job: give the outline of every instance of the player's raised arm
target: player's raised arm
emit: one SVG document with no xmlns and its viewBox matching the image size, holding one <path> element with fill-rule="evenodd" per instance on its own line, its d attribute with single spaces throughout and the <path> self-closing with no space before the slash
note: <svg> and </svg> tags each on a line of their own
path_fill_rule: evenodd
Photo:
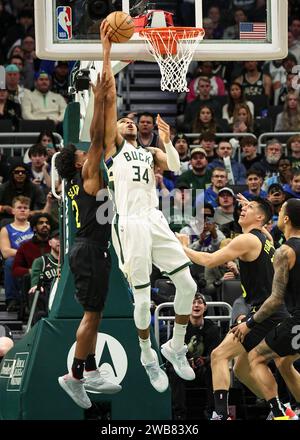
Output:
<svg viewBox="0 0 300 440">
<path fill-rule="evenodd" d="M 159 133 L 159 137 L 162 141 L 166 152 L 164 152 L 160 149 L 151 147 L 148 149 L 151 150 L 154 155 L 154 159 L 156 164 L 163 170 L 168 170 L 176 172 L 180 170 L 180 162 L 179 155 L 177 151 L 173 145 L 170 138 L 170 128 L 168 124 L 161 118 L 158 113 L 157 120 L 157 124 Z"/>
<path fill-rule="evenodd" d="M 234 260 L 239 257 L 243 257 L 244 255 L 249 253 L 249 249 L 255 248 L 257 241 L 256 237 L 249 234 L 240 235 L 235 238 L 225 247 L 215 252 L 211 253 L 205 252 L 201 252 L 190 249 L 187 245 L 186 236 L 183 234 L 175 234 L 181 243 L 187 256 L 189 257 L 191 261 L 195 263 L 206 267 L 211 268 L 221 265 L 229 261 Z"/>
<path fill-rule="evenodd" d="M 118 145 L 121 145 L 123 139 L 119 134 L 117 128 L 117 100 L 115 80 L 111 65 L 110 53 L 111 51 L 111 43 L 110 39 L 111 31 L 109 28 L 109 24 L 105 20 L 101 23 L 100 30 L 100 35 L 103 48 L 103 74 L 105 74 L 109 82 L 110 86 L 105 95 L 104 110 L 104 121 L 105 133 L 104 137 L 105 151 L 105 157 L 106 159 L 115 154 Z"/>
</svg>

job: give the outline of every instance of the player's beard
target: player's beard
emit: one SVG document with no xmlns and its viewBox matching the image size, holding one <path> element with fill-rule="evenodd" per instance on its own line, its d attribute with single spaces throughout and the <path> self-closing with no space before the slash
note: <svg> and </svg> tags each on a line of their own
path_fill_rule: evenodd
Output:
<svg viewBox="0 0 300 440">
<path fill-rule="evenodd" d="M 127 141 L 136 141 L 137 137 L 135 133 L 126 133 L 124 137 Z"/>
</svg>

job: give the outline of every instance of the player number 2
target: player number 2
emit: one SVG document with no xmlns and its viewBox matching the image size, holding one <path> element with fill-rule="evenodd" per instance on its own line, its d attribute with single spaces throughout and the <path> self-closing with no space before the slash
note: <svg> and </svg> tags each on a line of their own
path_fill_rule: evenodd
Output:
<svg viewBox="0 0 300 440">
<path fill-rule="evenodd" d="M 139 181 L 144 180 L 148 185 L 149 181 L 148 169 L 145 169 L 144 173 L 143 174 L 141 178 L 141 168 L 138 166 L 134 166 L 132 167 L 134 170 L 134 176 L 133 181 Z"/>
<path fill-rule="evenodd" d="M 72 200 L 72 210 L 74 211 L 75 217 L 76 227 L 77 229 L 81 227 L 81 225 L 79 219 L 79 210 L 77 202 L 74 200 Z"/>
</svg>

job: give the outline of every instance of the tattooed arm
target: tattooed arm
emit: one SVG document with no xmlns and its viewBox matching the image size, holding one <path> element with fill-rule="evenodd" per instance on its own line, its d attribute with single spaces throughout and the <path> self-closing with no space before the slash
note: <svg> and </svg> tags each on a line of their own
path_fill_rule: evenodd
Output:
<svg viewBox="0 0 300 440">
<path fill-rule="evenodd" d="M 263 304 L 258 311 L 254 314 L 253 318 L 255 322 L 259 323 L 263 321 L 276 311 L 279 306 L 284 303 L 284 298 L 289 278 L 289 272 L 294 251 L 288 246 L 284 245 L 277 249 L 274 256 L 274 268 L 275 272 L 272 287 L 272 293 Z"/>
</svg>

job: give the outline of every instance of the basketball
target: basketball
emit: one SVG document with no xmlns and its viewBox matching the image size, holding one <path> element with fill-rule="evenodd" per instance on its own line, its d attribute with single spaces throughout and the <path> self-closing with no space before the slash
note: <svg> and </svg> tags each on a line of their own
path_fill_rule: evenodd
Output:
<svg viewBox="0 0 300 440">
<path fill-rule="evenodd" d="M 117 12 L 113 12 L 106 17 L 106 19 L 110 26 L 113 31 L 111 37 L 111 41 L 118 43 L 122 43 L 128 41 L 132 36 L 134 32 L 135 27 L 134 22 L 131 16 L 124 12 L 120 11 L 115 11 Z"/>
</svg>

